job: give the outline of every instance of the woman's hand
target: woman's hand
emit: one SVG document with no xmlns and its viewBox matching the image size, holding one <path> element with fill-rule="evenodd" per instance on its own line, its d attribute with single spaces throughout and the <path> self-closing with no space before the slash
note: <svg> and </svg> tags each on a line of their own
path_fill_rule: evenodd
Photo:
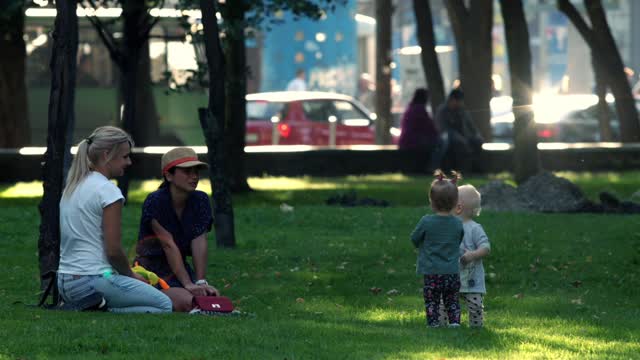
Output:
<svg viewBox="0 0 640 360">
<path fill-rule="evenodd" d="M 220 294 L 218 290 L 214 287 L 207 284 L 208 285 L 199 285 L 199 286 L 204 288 L 208 296 L 219 296 Z"/>
<path fill-rule="evenodd" d="M 192 284 L 186 285 L 184 287 L 185 289 L 195 296 L 204 296 L 208 295 L 206 288 L 204 286 Z"/>
</svg>

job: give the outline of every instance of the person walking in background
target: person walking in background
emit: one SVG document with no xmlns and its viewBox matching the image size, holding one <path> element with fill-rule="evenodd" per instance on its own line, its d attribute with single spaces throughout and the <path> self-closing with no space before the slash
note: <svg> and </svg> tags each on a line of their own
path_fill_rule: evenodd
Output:
<svg viewBox="0 0 640 360">
<path fill-rule="evenodd" d="M 477 129 L 464 105 L 464 93 L 459 88 L 451 91 L 446 102 L 439 107 L 436 113 L 436 123 L 443 136 L 445 159 L 448 163 L 449 167 L 459 169 L 463 171 L 471 171 L 474 156 L 481 151 L 484 140 Z"/>
<path fill-rule="evenodd" d="M 294 79 L 293 79 L 287 84 L 286 91 L 306 91 L 307 89 L 307 85 L 305 79 L 305 73 L 304 69 L 299 69 L 296 71 L 296 75 Z"/>
<path fill-rule="evenodd" d="M 164 179 L 158 190 L 148 195 L 143 204 L 135 261 L 167 282 L 170 288 L 163 290 L 171 299 L 175 311 L 186 312 L 193 309 L 193 296 L 219 295 L 218 290 L 209 284 L 206 279 L 208 247 L 207 236 L 211 229 L 213 221 L 208 195 L 196 189 L 199 181 L 199 170 L 209 167 L 206 163 L 199 161 L 194 149 L 183 147 L 172 149 L 163 155 L 161 161 L 161 169 Z M 193 267 L 185 260 L 189 255 L 192 259 Z"/>
<path fill-rule="evenodd" d="M 121 242 L 121 215 L 124 198 L 118 187 L 109 180 L 123 175 L 126 168 L 131 165 L 130 154 L 132 143 L 130 136 L 121 129 L 109 126 L 98 128 L 87 138 L 80 142 L 69 172 L 60 205 L 60 258 L 57 283 L 63 301 L 67 303 L 77 303 L 99 294 L 109 311 L 125 313 L 150 313 L 171 312 L 172 308 L 169 297 L 146 283 L 145 279 L 131 270 Z M 97 308 L 104 304 L 95 304 Z"/>
<path fill-rule="evenodd" d="M 427 111 L 426 107 L 429 97 L 429 93 L 427 89 L 423 88 L 419 88 L 415 90 L 413 97 L 403 115 L 401 122 L 401 133 L 399 139 L 398 146 L 400 150 L 416 150 L 425 152 L 431 154 L 428 169 L 430 171 L 439 167 L 443 152 L 442 145 L 438 131 L 432 118 Z"/>
<path fill-rule="evenodd" d="M 441 170 L 437 170 L 434 175 L 436 179 L 432 181 L 429 193 L 429 199 L 433 210 L 435 214 L 423 216 L 420 220 L 410 236 L 412 243 L 418 250 L 416 273 L 423 276 L 424 280 L 423 293 L 428 327 L 439 327 L 439 303 L 443 301 L 448 315 L 450 327 L 458 327 L 460 323 L 459 291 L 460 287 L 459 261 L 460 257 L 459 248 L 464 234 L 462 221 L 451 214 L 458 202 L 458 193 L 457 182 L 459 175 L 454 172 L 452 179 L 447 179 Z"/>
</svg>

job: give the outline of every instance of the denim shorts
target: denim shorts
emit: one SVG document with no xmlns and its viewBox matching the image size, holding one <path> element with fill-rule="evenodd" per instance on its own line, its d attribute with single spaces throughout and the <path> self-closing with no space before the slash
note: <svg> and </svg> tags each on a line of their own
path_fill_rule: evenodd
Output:
<svg viewBox="0 0 640 360">
<path fill-rule="evenodd" d="M 112 312 L 133 313 L 151 313 L 172 312 L 172 303 L 168 296 L 150 285 L 136 279 L 118 274 L 114 274 L 107 277 L 100 275 L 83 275 L 63 274 L 59 273 L 57 281 L 59 291 L 62 298 L 65 302 L 75 302 L 93 293 L 97 292 L 101 292 L 106 301 L 108 309 Z"/>
</svg>

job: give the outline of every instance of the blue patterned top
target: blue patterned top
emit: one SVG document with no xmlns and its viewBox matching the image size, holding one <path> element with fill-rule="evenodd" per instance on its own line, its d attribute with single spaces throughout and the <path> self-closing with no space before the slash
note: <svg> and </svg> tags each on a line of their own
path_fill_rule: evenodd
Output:
<svg viewBox="0 0 640 360">
<path fill-rule="evenodd" d="M 463 226 L 461 220 L 454 216 L 426 215 L 419 222 L 411 235 L 412 242 L 418 250 L 418 255 L 416 267 L 416 273 L 421 275 L 436 274 L 459 274 L 459 247 L 464 235 Z"/>
<path fill-rule="evenodd" d="M 173 274 L 161 245 L 152 229 L 151 222 L 154 219 L 172 235 L 173 239 L 179 250 L 188 272 L 191 270 L 185 260 L 187 256 L 191 256 L 191 244 L 192 240 L 203 234 L 208 233 L 211 229 L 213 221 L 211 208 L 208 195 L 201 191 L 194 191 L 190 193 L 180 219 L 173 208 L 171 194 L 168 186 L 157 190 L 147 196 L 143 205 L 136 251 L 137 255 L 135 260 L 148 270 L 154 272 L 159 276 L 164 278 Z"/>
</svg>

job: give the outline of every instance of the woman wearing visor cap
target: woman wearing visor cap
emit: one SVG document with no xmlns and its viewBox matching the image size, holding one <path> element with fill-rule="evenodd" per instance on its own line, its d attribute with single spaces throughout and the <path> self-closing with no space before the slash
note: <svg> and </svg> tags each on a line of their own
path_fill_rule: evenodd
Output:
<svg viewBox="0 0 640 360">
<path fill-rule="evenodd" d="M 207 235 L 211 228 L 213 220 L 208 194 L 196 189 L 199 181 L 199 173 L 202 168 L 209 168 L 207 164 L 199 160 L 195 151 L 190 148 L 182 147 L 173 149 L 162 155 L 161 168 L 164 180 L 158 189 L 147 196 L 143 205 L 135 261 L 146 269 L 153 272 L 166 281 L 170 288 L 163 290 L 172 300 L 174 311 L 191 311 L 193 296 L 218 295 L 218 290 L 209 284 L 206 279 L 208 245 Z M 191 257 L 192 265 L 187 261 L 187 257 Z"/>
</svg>

